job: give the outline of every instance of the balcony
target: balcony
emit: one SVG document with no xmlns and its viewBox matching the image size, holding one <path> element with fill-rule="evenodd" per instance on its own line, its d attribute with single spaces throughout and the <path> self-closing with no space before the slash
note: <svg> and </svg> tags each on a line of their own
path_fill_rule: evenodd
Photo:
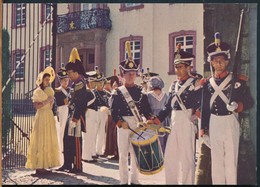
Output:
<svg viewBox="0 0 260 187">
<path fill-rule="evenodd" d="M 112 26 L 112 23 L 109 16 L 110 12 L 109 9 L 91 9 L 93 10 L 88 10 L 77 12 L 75 12 L 57 16 L 57 33 L 64 33 L 72 31 L 77 31 L 93 29 L 98 28 L 108 30 L 110 30 Z"/>
</svg>

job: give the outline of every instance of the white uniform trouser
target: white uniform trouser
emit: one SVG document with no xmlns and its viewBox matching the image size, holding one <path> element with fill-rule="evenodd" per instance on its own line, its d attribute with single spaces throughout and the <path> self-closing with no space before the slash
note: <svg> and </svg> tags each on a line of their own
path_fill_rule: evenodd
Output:
<svg viewBox="0 0 260 187">
<path fill-rule="evenodd" d="M 139 172 L 137 168 L 136 159 L 136 157 L 129 137 L 131 132 L 133 132 L 128 129 L 118 128 L 117 126 L 117 134 L 119 158 L 119 166 L 120 180 L 120 184 L 127 184 L 128 182 L 129 175 L 128 164 L 128 154 L 130 151 L 131 164 L 130 168 L 131 176 L 130 183 L 140 184 L 139 183 Z M 123 116 L 123 118 L 133 130 L 137 128 L 137 124 L 136 124 L 133 116 Z"/>
<path fill-rule="evenodd" d="M 86 133 L 82 133 L 83 135 L 83 146 L 82 155 L 82 159 L 87 160 L 93 160 L 92 156 L 93 156 L 96 154 L 95 149 L 95 141 L 94 137 L 97 121 L 98 120 L 97 111 L 96 111 L 92 109 L 87 109 L 87 111 L 85 115 L 86 123 Z"/>
<path fill-rule="evenodd" d="M 209 131 L 211 148 L 212 170 L 212 180 L 213 184 L 230 184 L 234 185 L 237 184 L 237 173 L 238 151 L 239 147 L 240 127 L 239 123 L 235 115 L 218 116 L 211 114 L 210 121 Z"/>
<path fill-rule="evenodd" d="M 57 107 L 58 116 L 59 122 L 57 126 L 58 137 L 58 141 L 61 152 L 60 154 L 61 162 L 62 164 L 63 162 L 63 145 L 64 133 L 66 125 L 66 124 L 68 117 L 68 112 L 69 110 L 68 105 L 65 105 Z"/>
<path fill-rule="evenodd" d="M 96 143 L 95 148 L 96 154 L 101 155 L 103 155 L 105 151 L 106 139 L 106 131 L 105 129 L 108 118 L 108 114 L 105 112 L 97 111 L 97 121 L 95 130 L 94 135 L 96 137 L 94 137 L 96 141 L 94 142 Z"/>
<path fill-rule="evenodd" d="M 166 184 L 194 184 L 195 170 L 195 126 L 190 121 L 187 116 L 191 117 L 191 109 L 188 109 L 188 116 L 183 111 L 179 110 L 177 111 L 173 110 L 171 117 L 172 128 L 171 132 L 168 137 L 165 152 L 165 170 Z"/>
</svg>

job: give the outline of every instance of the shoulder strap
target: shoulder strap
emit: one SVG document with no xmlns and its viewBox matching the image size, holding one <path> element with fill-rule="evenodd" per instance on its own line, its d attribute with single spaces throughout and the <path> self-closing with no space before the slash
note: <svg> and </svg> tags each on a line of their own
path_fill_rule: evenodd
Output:
<svg viewBox="0 0 260 187">
<path fill-rule="evenodd" d="M 210 78 L 209 81 L 212 86 L 213 87 L 215 91 L 212 96 L 210 100 L 210 109 L 217 96 L 218 96 L 222 99 L 224 103 L 228 104 L 228 100 L 229 101 L 227 97 L 223 92 L 222 90 L 226 87 L 231 80 L 232 78 L 232 74 L 230 73 L 219 86 L 216 83 L 213 77 Z"/>
<path fill-rule="evenodd" d="M 176 95 L 178 94 L 179 97 L 185 89 L 191 84 L 194 79 L 195 78 L 189 78 L 179 89 L 178 86 L 178 81 L 176 82 L 174 90 Z M 173 106 L 177 99 L 175 95 L 172 99 L 172 106 Z"/>
<path fill-rule="evenodd" d="M 70 97 L 70 93 L 66 91 L 62 86 L 61 89 L 61 90 L 66 97 Z"/>
</svg>

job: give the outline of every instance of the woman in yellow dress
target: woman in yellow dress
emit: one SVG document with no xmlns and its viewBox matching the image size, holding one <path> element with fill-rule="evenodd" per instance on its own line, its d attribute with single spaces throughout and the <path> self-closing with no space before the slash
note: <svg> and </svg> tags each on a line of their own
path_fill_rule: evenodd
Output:
<svg viewBox="0 0 260 187">
<path fill-rule="evenodd" d="M 30 136 L 30 143 L 27 154 L 27 161 L 25 167 L 31 169 L 36 169 L 36 174 L 32 175 L 39 175 L 49 173 L 52 171 L 47 169 L 61 165 L 60 164 L 58 139 L 56 129 L 56 124 L 52 108 L 54 101 L 54 90 L 50 87 L 50 83 L 54 80 L 55 74 L 52 68 L 48 69 L 47 67 L 44 71 L 39 74 L 36 83 L 38 87 L 34 90 L 32 98 L 33 103 L 35 108 L 37 109 L 33 126 L 32 132 Z M 51 70 L 49 73 L 46 69 Z"/>
</svg>

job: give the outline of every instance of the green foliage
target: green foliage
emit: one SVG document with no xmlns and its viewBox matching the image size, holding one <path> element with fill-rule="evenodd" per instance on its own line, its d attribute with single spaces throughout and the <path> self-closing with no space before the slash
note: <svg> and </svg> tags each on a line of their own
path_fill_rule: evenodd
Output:
<svg viewBox="0 0 260 187">
<path fill-rule="evenodd" d="M 11 124 L 10 119 L 12 114 L 11 99 L 12 86 L 12 82 L 9 82 L 2 94 L 2 106 L 3 111 L 2 126 L 2 144 L 4 148 L 7 142 L 8 133 L 9 133 L 11 128 Z M 7 81 L 10 76 L 11 70 L 10 54 L 9 47 L 10 37 L 7 30 L 3 28 L 2 33 L 2 84 L 3 88 L 5 86 Z"/>
</svg>

